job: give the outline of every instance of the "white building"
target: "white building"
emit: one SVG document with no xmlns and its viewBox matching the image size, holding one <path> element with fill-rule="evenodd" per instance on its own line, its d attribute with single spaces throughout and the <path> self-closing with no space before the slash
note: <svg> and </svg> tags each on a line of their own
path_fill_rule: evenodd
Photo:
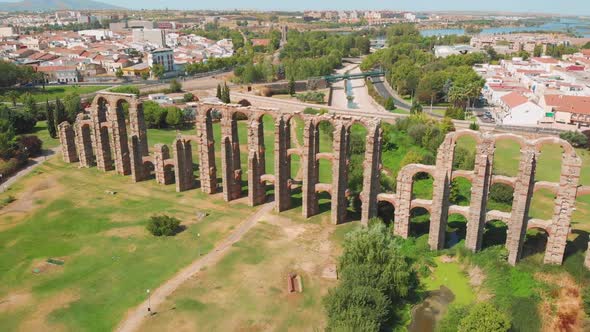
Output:
<svg viewBox="0 0 590 332">
<path fill-rule="evenodd" d="M 160 48 L 166 46 L 165 31 L 160 29 L 133 29 L 132 36 L 134 43 L 148 43 L 155 46 Z"/>
<path fill-rule="evenodd" d="M 97 41 L 100 40 L 105 40 L 110 39 L 113 37 L 113 33 L 111 30 L 103 29 L 95 29 L 91 30 L 81 30 L 77 33 L 81 36 L 90 36 L 94 37 Z"/>
<path fill-rule="evenodd" d="M 545 117 L 545 111 L 542 107 L 531 101 L 521 93 L 517 92 L 512 92 L 500 98 L 503 111 L 502 124 L 513 125 L 538 125 Z"/>
</svg>

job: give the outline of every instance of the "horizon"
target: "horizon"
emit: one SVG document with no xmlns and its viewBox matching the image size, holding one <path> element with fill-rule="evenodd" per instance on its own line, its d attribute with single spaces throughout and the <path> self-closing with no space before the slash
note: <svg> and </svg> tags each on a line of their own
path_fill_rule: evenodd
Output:
<svg viewBox="0 0 590 332">
<path fill-rule="evenodd" d="M 423 12 L 467 12 L 521 14 L 547 14 L 577 16 L 590 16 L 590 1 L 584 0 L 565 0 L 557 2 L 530 0 L 524 0 L 516 2 L 508 0 L 499 0 L 492 3 L 480 3 L 467 0 L 455 0 L 444 2 L 428 0 L 401 0 L 393 4 L 384 5 L 381 1 L 373 0 L 364 1 L 362 6 L 358 6 L 356 1 L 344 0 L 336 2 L 332 0 L 319 2 L 308 0 L 299 1 L 296 5 L 292 4 L 278 4 L 274 1 L 266 0 L 257 0 L 244 7 L 244 2 L 237 0 L 225 0 L 217 1 L 214 6 L 210 4 L 200 4 L 185 0 L 163 3 L 157 0 L 130 0 L 126 1 L 108 0 L 97 0 L 99 2 L 132 10 L 146 9 L 151 10 L 165 9 L 176 10 L 245 10 L 268 11 L 294 11 L 317 10 L 332 10 L 336 11 L 347 10 L 385 10 Z M 6 0 L 1 2 L 21 2 L 21 0 Z"/>
</svg>

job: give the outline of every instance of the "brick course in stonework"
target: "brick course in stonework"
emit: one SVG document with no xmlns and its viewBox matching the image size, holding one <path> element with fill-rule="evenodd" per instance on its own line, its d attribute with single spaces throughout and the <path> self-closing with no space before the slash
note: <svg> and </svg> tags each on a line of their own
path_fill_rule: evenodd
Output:
<svg viewBox="0 0 590 332">
<path fill-rule="evenodd" d="M 157 182 L 163 185 L 175 183 L 178 192 L 194 189 L 198 183 L 203 193 L 214 194 L 221 190 L 226 201 L 242 198 L 242 177 L 247 176 L 249 206 L 259 205 L 267 201 L 266 184 L 274 185 L 275 208 L 278 212 L 291 209 L 291 192 L 297 186 L 291 176 L 291 155 L 299 155 L 302 172 L 302 213 L 305 218 L 319 213 L 318 193 L 325 191 L 331 195 L 331 221 L 336 224 L 344 222 L 347 216 L 347 188 L 351 125 L 358 123 L 367 129 L 363 178 L 361 221 L 365 226 L 370 218 L 377 216 L 377 207 L 380 202 L 387 202 L 395 208 L 394 234 L 408 238 L 411 212 L 413 208 L 425 208 L 430 214 L 429 245 L 434 250 L 443 249 L 448 215 L 455 213 L 463 215 L 467 221 L 466 247 L 474 252 L 481 249 L 485 223 L 499 219 L 508 225 L 506 246 L 509 253 L 508 262 L 515 265 L 520 258 L 527 228 L 541 228 L 549 235 L 544 261 L 549 264 L 562 264 L 576 196 L 590 191 L 589 187 L 579 187 L 581 160 L 569 143 L 554 136 L 529 140 L 517 135 L 462 130 L 449 133 L 439 148 L 434 166 L 417 164 L 406 165 L 398 172 L 396 193 L 380 193 L 382 139 L 381 120 L 375 117 L 347 116 L 333 114 L 311 115 L 295 112 L 227 104 L 199 103 L 196 110 L 196 135 L 179 135 L 172 143 L 172 155 L 167 145 L 157 144 L 151 156 L 148 151 L 147 133 L 141 103 L 134 95 L 111 93 L 98 93 L 91 107 L 90 114 L 79 115 L 73 127 L 66 123 L 59 125 L 59 135 L 65 162 L 80 161 L 81 167 L 95 166 L 104 171 L 114 170 L 123 175 L 132 175 L 133 182 L 152 179 L 152 170 Z M 492 175 L 495 143 L 498 139 L 512 139 L 520 144 L 521 154 L 518 176 L 513 177 Z M 534 182 L 536 164 L 543 144 L 557 144 L 563 147 L 561 178 L 558 183 Z M 553 216 L 550 220 L 528 219 L 528 213 L 533 193 L 539 189 L 551 189 L 556 195 Z M 452 170 L 454 151 L 458 138 L 471 135 L 477 142 L 474 170 Z M 515 188 L 512 212 L 487 211 L 486 206 L 490 187 L 496 183 L 505 183 Z M 472 182 L 470 206 L 453 206 L 449 201 L 451 181 L 458 177 L 464 177 Z M 418 173 L 429 173 L 434 180 L 432 200 L 414 199 L 412 193 L 414 177 Z M 240 145 L 237 128 L 238 115 L 248 120 L 248 171 L 241 170 Z M 331 153 L 319 153 L 319 125 L 323 120 L 331 123 L 334 129 Z M 303 146 L 292 146 L 291 127 L 294 117 L 303 121 Z M 319 183 L 319 159 L 328 159 L 332 165 L 332 183 Z M 274 142 L 265 142 L 262 117 L 266 115 L 274 119 L 275 133 Z M 268 148 L 274 149 L 274 174 L 267 174 L 264 151 Z M 194 144 L 199 151 L 199 181 L 194 177 L 192 150 Z M 221 126 L 221 142 L 214 142 L 212 123 L 219 117 Z M 216 148 L 221 151 L 221 189 L 218 184 L 215 157 Z M 124 101 L 129 105 L 129 137 L 121 105 Z M 584 264 L 590 267 L 590 249 Z"/>
</svg>

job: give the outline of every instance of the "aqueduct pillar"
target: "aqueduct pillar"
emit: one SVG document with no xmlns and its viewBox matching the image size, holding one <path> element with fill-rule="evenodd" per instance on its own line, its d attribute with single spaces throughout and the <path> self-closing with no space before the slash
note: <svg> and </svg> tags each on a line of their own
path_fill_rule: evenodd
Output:
<svg viewBox="0 0 590 332">
<path fill-rule="evenodd" d="M 90 167 L 95 164 L 95 160 L 93 150 L 92 120 L 88 119 L 86 114 L 81 113 L 77 115 L 77 117 L 74 126 L 76 142 L 76 148 L 78 153 L 78 157 L 81 167 Z"/>
<path fill-rule="evenodd" d="M 394 234 L 403 238 L 407 238 L 409 235 L 409 229 L 411 205 L 413 185 L 413 174 L 408 174 L 410 169 L 409 167 L 404 167 L 399 171 L 396 182 L 396 192 L 395 194 L 398 205 L 394 212 Z"/>
<path fill-rule="evenodd" d="M 439 250 L 444 247 L 449 205 L 449 192 L 452 176 L 453 155 L 455 144 L 451 136 L 447 136 L 438 149 L 436 161 L 433 188 L 431 216 L 429 235 L 429 244 L 432 250 Z"/>
<path fill-rule="evenodd" d="M 108 116 L 110 124 L 110 134 L 112 151 L 114 155 L 115 169 L 118 174 L 125 175 L 131 174 L 130 157 L 130 153 L 128 143 L 127 131 L 123 109 L 119 107 L 118 102 L 113 105 L 109 103 L 108 108 Z"/>
<path fill-rule="evenodd" d="M 344 120 L 336 120 L 334 124 L 333 145 L 332 174 L 331 213 L 331 219 L 333 224 L 338 224 L 344 221 L 346 217 L 347 205 L 348 207 L 346 193 L 348 185 L 348 167 L 349 162 L 348 155 L 350 135 L 350 126 L 351 124 Z"/>
<path fill-rule="evenodd" d="M 304 119 L 303 141 L 303 149 L 301 157 L 301 162 L 303 175 L 302 188 L 302 213 L 305 218 L 311 217 L 319 212 L 318 197 L 315 188 L 319 180 L 319 163 L 316 159 L 315 155 L 319 150 L 319 130 L 318 126 L 313 119 L 308 117 Z"/>
<path fill-rule="evenodd" d="M 215 161 L 215 145 L 213 133 L 213 127 L 211 111 L 201 106 L 197 109 L 196 120 L 196 126 L 198 141 L 197 141 L 199 156 L 199 178 L 202 191 L 208 194 L 213 194 L 217 192 L 217 171 Z"/>
<path fill-rule="evenodd" d="M 177 137 L 173 143 L 174 163 L 175 168 L 174 171 L 177 192 L 185 191 L 193 188 L 195 183 L 194 182 L 193 168 L 192 149 L 190 140 L 185 139 L 181 137 Z"/>
<path fill-rule="evenodd" d="M 376 216 L 378 207 L 377 196 L 380 190 L 381 155 L 382 145 L 382 132 L 379 121 L 372 121 L 367 128 L 368 134 L 366 139 L 365 158 L 363 165 L 363 188 L 360 197 L 362 203 L 361 222 L 364 225 L 368 225 L 369 219 Z"/>
<path fill-rule="evenodd" d="M 551 229 L 548 240 L 544 259 L 544 263 L 561 265 L 563 261 L 567 241 L 567 237 L 570 232 L 571 217 L 574 209 L 582 163 L 581 158 L 578 157 L 573 149 L 570 151 L 565 150 L 562 156 L 562 162 L 560 180 L 554 206 Z"/>
<path fill-rule="evenodd" d="M 264 131 L 261 114 L 253 113 L 249 120 L 248 133 L 248 201 L 250 206 L 254 206 L 262 204 L 266 201 L 266 191 L 265 184 L 260 178 L 266 173 L 265 162 L 265 152 Z"/>
<path fill-rule="evenodd" d="M 242 193 L 242 175 L 240 153 L 240 146 L 238 134 L 238 124 L 233 112 L 228 109 L 222 109 L 221 130 L 222 151 L 221 156 L 222 178 L 223 192 L 223 196 L 226 201 L 229 201 L 240 198 Z"/>
<path fill-rule="evenodd" d="M 282 114 L 276 118 L 275 123 L 274 161 L 275 183 L 274 181 L 275 203 L 275 208 L 277 212 L 285 211 L 291 207 L 291 194 L 290 185 L 291 159 L 288 153 L 288 150 L 291 145 L 291 136 L 289 120 Z"/>
<path fill-rule="evenodd" d="M 63 160 L 68 163 L 72 163 L 78 161 L 78 156 L 76 151 L 75 136 L 74 129 L 66 120 L 58 125 L 58 133 L 62 152 Z"/>
<path fill-rule="evenodd" d="M 164 144 L 156 144 L 153 158 L 154 162 L 154 169 L 156 181 L 160 184 L 166 185 L 171 184 L 174 180 L 174 175 L 167 163 L 170 159 L 170 152 L 168 146 Z"/>
<path fill-rule="evenodd" d="M 484 134 L 482 141 L 478 144 L 475 159 L 475 164 L 473 172 L 469 213 L 467 220 L 467 230 L 465 247 L 475 252 L 481 249 L 482 242 L 486 219 L 486 209 L 489 190 L 491 186 L 492 174 L 492 167 L 495 148 L 495 141 L 492 136 Z"/>
<path fill-rule="evenodd" d="M 515 184 L 513 204 L 511 212 L 510 223 L 508 227 L 507 241 L 506 246 L 509 252 L 508 261 L 510 265 L 515 265 L 520 258 L 522 249 L 524 243 L 527 227 L 528 212 L 530 207 L 530 203 L 534 186 L 534 180 L 536 165 L 536 154 L 533 146 L 527 145 L 521 152 L 521 156 L 519 166 L 519 170 Z"/>
</svg>

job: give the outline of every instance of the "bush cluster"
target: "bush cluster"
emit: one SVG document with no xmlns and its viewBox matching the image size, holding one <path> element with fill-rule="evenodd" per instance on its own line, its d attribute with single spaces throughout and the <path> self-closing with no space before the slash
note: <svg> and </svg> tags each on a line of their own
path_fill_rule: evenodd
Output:
<svg viewBox="0 0 590 332">
<path fill-rule="evenodd" d="M 147 229 L 152 235 L 157 236 L 172 236 L 178 233 L 180 225 L 180 220 L 176 218 L 164 215 L 158 215 L 156 216 L 152 216 L 148 222 Z"/>
</svg>

